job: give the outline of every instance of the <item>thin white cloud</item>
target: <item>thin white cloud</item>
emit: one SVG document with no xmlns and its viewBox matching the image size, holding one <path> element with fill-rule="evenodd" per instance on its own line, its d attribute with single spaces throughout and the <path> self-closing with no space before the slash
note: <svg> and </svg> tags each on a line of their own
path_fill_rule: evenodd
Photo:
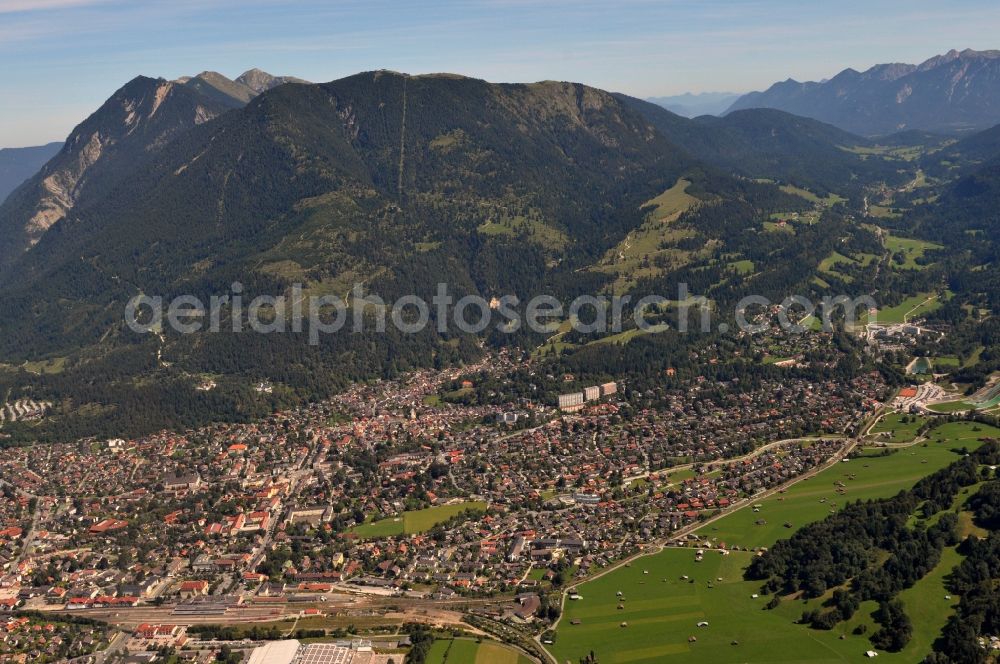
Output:
<svg viewBox="0 0 1000 664">
<path fill-rule="evenodd" d="M 77 8 L 105 4 L 111 0 L 0 0 L 0 14 L 16 13 Z"/>
</svg>

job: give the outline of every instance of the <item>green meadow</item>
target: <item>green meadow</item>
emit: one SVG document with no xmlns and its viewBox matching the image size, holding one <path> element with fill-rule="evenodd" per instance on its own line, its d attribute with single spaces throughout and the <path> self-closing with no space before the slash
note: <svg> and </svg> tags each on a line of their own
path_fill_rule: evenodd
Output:
<svg viewBox="0 0 1000 664">
<path fill-rule="evenodd" d="M 928 420 L 923 417 L 893 413 L 888 413 L 872 428 L 871 434 L 882 439 L 878 434 L 886 433 L 890 434 L 887 442 L 896 443 L 906 443 L 915 439 L 918 429 Z"/>
<path fill-rule="evenodd" d="M 423 533 L 461 513 L 468 510 L 485 511 L 487 506 L 485 502 L 479 501 L 470 501 L 459 503 L 435 506 L 419 510 L 404 512 L 401 516 L 384 518 L 357 526 L 351 530 L 357 536 L 366 539 L 412 534 Z"/>
<path fill-rule="evenodd" d="M 936 310 L 941 306 L 941 297 L 932 293 L 922 293 L 905 299 L 898 305 L 878 310 L 877 322 L 883 324 L 904 323 L 923 314 Z"/>
<path fill-rule="evenodd" d="M 824 597 L 808 602 L 785 597 L 775 610 L 764 610 L 769 597 L 754 597 L 762 584 L 742 580 L 743 571 L 754 553 L 745 549 L 724 554 L 706 546 L 703 561 L 697 563 L 695 548 L 670 548 L 638 559 L 602 577 L 575 586 L 583 599 L 566 601 L 555 644 L 549 647 L 559 664 L 575 663 L 593 649 L 601 664 L 651 664 L 663 662 L 815 662 L 826 663 L 860 661 L 871 647 L 867 635 L 852 634 L 855 628 L 874 632 L 873 603 L 865 603 L 853 618 L 830 631 L 818 631 L 794 623 L 805 610 L 819 606 Z M 888 497 L 914 484 L 919 479 L 959 458 L 955 448 L 975 448 L 983 436 L 1000 436 L 1000 430 L 968 423 L 953 423 L 932 431 L 927 442 L 883 456 L 877 450 L 867 450 L 862 456 L 837 465 L 792 486 L 785 493 L 758 500 L 759 512 L 747 506 L 697 531 L 714 545 L 745 548 L 767 547 L 803 525 L 823 518 L 846 501 Z M 946 549 L 939 565 L 929 575 L 900 595 L 914 624 L 915 636 L 901 654 L 881 652 L 879 661 L 918 662 L 926 654 L 958 599 L 945 600 L 944 577 L 961 558 L 955 549 Z"/>
</svg>

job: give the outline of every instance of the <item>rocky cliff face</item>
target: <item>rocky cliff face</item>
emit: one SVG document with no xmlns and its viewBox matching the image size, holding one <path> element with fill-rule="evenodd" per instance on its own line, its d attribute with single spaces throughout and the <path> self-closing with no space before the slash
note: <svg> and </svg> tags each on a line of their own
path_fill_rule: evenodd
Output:
<svg viewBox="0 0 1000 664">
<path fill-rule="evenodd" d="M 183 83 L 143 77 L 138 77 L 121 88 L 94 113 L 75 128 L 60 151 L 36 174 L 15 190 L 0 208 L 0 232 L 4 239 L 0 246 L 0 268 L 37 242 L 44 233 L 70 211 L 90 198 L 98 198 L 122 181 L 125 177 L 180 134 L 242 104 L 237 100 L 210 97 Z"/>
</svg>

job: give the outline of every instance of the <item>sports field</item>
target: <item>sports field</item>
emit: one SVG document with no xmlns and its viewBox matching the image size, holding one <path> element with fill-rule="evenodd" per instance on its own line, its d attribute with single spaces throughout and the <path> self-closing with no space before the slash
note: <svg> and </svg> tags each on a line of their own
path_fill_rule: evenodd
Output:
<svg viewBox="0 0 1000 664">
<path fill-rule="evenodd" d="M 927 405 L 929 410 L 939 413 L 946 414 L 972 410 L 976 407 L 965 400 L 959 400 L 955 401 L 950 401 Z"/>
<path fill-rule="evenodd" d="M 438 524 L 442 523 L 466 510 L 486 511 L 486 503 L 479 501 L 468 501 L 460 503 L 436 506 L 420 510 L 404 512 L 401 516 L 382 519 L 357 526 L 352 529 L 353 533 L 362 538 L 371 538 L 388 537 L 406 534 L 414 534 L 426 532 Z"/>
<path fill-rule="evenodd" d="M 470 639 L 455 639 L 453 640 L 437 640 L 433 643 L 427 658 L 427 664 L 531 664 L 531 660 L 521 654 L 517 651 L 496 642 L 486 641 L 479 643 Z"/>
<path fill-rule="evenodd" d="M 638 560 L 603 577 L 576 587 L 583 599 L 566 602 L 555 645 L 549 647 L 559 663 L 576 662 L 592 649 L 602 664 L 673 662 L 861 662 L 871 646 L 866 635 L 852 635 L 852 629 L 864 623 L 871 634 L 873 605 L 863 605 L 853 619 L 826 633 L 793 623 L 805 609 L 818 606 L 822 599 L 809 603 L 787 599 L 775 610 L 763 610 L 768 598 L 753 598 L 761 583 L 742 581 L 743 570 L 754 553 L 736 550 L 727 555 L 706 547 L 703 562 L 697 562 L 694 548 L 672 548 Z M 1000 430 L 968 423 L 953 423 L 932 431 L 927 443 L 901 449 L 889 456 L 864 456 L 835 466 L 793 486 L 787 492 L 758 501 L 759 513 L 745 507 L 703 528 L 699 534 L 717 544 L 745 547 L 769 546 L 808 522 L 821 519 L 847 500 L 889 497 L 928 474 L 959 458 L 955 448 L 975 448 L 983 436 L 1000 436 Z M 915 586 L 901 595 L 918 632 L 904 653 L 881 653 L 880 661 L 919 662 L 947 618 L 956 599 L 944 600 L 943 577 L 959 559 L 955 550 L 946 550 L 942 564 Z M 838 482 L 843 483 L 844 496 L 837 493 Z"/>
</svg>

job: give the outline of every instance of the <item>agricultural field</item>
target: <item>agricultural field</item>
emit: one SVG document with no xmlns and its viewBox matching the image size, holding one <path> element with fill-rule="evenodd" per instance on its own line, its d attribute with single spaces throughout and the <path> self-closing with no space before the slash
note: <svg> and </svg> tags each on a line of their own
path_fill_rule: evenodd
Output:
<svg viewBox="0 0 1000 664">
<path fill-rule="evenodd" d="M 775 610 L 763 610 L 768 598 L 755 597 L 761 584 L 742 580 L 743 571 L 753 555 L 750 551 L 731 551 L 727 556 L 707 546 L 703 561 L 697 562 L 694 548 L 672 548 L 638 559 L 602 577 L 576 586 L 582 599 L 566 601 L 555 644 L 549 648 L 559 663 L 575 662 L 593 649 L 602 664 L 651 664 L 661 662 L 839 662 L 862 661 L 864 651 L 872 649 L 867 637 L 850 633 L 863 623 L 871 634 L 874 605 L 864 604 L 853 619 L 826 633 L 795 624 L 802 612 L 822 602 L 824 597 L 809 603 L 785 598 Z M 889 497 L 958 458 L 955 448 L 975 448 L 982 436 L 1000 436 L 1000 430 L 970 423 L 951 423 L 931 431 L 928 442 L 883 456 L 876 449 L 826 470 L 789 488 L 785 493 L 759 500 L 759 513 L 745 507 L 702 528 L 698 533 L 713 543 L 752 548 L 770 545 L 807 523 L 826 517 L 835 506 L 849 500 Z M 955 549 L 947 549 L 939 566 L 912 588 L 901 594 L 918 633 L 902 653 L 881 653 L 880 661 L 917 662 L 923 657 L 958 600 L 945 600 L 944 577 L 960 559 Z M 843 482 L 845 494 L 839 496 L 835 482 Z"/>
<path fill-rule="evenodd" d="M 443 640 L 439 639 L 433 643 L 427 658 L 427 664 L 531 664 L 531 660 L 515 650 L 496 642 L 487 641 L 479 642 L 469 639 L 461 639 Z"/>
<path fill-rule="evenodd" d="M 876 205 L 871 205 L 868 211 L 869 215 L 873 217 L 887 219 L 893 219 L 901 217 L 901 213 L 888 206 Z"/>
<path fill-rule="evenodd" d="M 370 538 L 389 537 L 398 535 L 423 533 L 463 512 L 468 510 L 485 511 L 487 503 L 480 501 L 468 501 L 466 502 L 435 506 L 420 510 L 404 512 L 401 516 L 381 519 L 357 526 L 351 530 L 356 535 L 362 538 Z"/>
<path fill-rule="evenodd" d="M 911 162 L 915 161 L 926 152 L 925 146 L 892 146 L 874 145 L 872 146 L 854 146 L 842 148 L 848 151 L 866 157 L 876 156 L 882 158 L 888 158 Z"/>
</svg>

